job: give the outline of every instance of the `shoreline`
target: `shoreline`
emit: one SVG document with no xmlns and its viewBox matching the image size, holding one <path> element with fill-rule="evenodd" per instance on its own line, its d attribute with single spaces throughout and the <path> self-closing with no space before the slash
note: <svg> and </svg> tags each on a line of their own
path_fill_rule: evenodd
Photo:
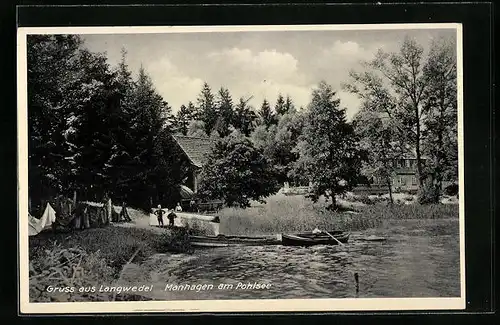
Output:
<svg viewBox="0 0 500 325">
<path fill-rule="evenodd" d="M 43 233 L 30 238 L 30 301 L 89 301 L 136 300 L 165 299 L 165 291 L 156 288 L 151 292 L 101 292 L 65 293 L 56 299 L 46 292 L 41 292 L 49 285 L 60 283 L 61 287 L 67 286 L 68 279 L 82 287 L 106 285 L 111 286 L 133 286 L 155 282 L 158 272 L 162 272 L 161 278 L 169 279 L 170 284 L 177 282 L 172 272 L 181 265 L 199 258 L 190 244 L 187 231 L 190 226 L 171 229 L 150 226 L 148 216 L 140 211 L 130 209 L 133 222 L 123 223 L 114 223 L 109 226 L 65 233 Z M 285 210 L 295 206 L 282 207 L 282 217 L 273 215 L 273 201 L 268 204 L 270 213 L 251 214 L 259 210 L 242 210 L 228 209 L 222 213 L 221 233 L 228 235 L 271 235 L 295 231 L 312 230 L 311 226 L 327 229 L 340 228 L 353 232 L 362 232 L 366 235 L 375 234 L 381 229 L 392 228 L 392 233 L 397 236 L 400 227 L 407 223 L 422 223 L 422 229 L 441 227 L 443 222 L 459 221 L 457 207 L 447 205 L 433 206 L 396 206 L 389 210 L 385 207 L 371 206 L 361 207 L 361 214 L 338 213 L 327 213 L 317 207 L 303 206 L 293 215 L 287 214 Z M 82 266 L 87 268 L 84 274 L 76 274 L 69 269 L 59 265 L 66 255 L 74 259 L 68 263 L 72 267 Z M 301 214 L 305 209 L 317 214 L 305 220 Z M 51 278 L 54 269 L 63 274 L 55 279 Z M 381 216 L 380 211 L 386 211 Z"/>
</svg>

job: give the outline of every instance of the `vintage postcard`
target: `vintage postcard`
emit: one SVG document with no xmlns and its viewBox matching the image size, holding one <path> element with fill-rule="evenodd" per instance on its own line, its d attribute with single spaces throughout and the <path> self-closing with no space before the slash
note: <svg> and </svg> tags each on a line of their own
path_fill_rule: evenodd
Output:
<svg viewBox="0 0 500 325">
<path fill-rule="evenodd" d="M 460 24 L 385 24 L 377 25 L 341 25 L 36 28 L 18 28 L 19 232 L 19 288 L 21 313 L 233 312 L 442 310 L 465 309 L 465 285 L 462 98 L 462 32 Z"/>
</svg>

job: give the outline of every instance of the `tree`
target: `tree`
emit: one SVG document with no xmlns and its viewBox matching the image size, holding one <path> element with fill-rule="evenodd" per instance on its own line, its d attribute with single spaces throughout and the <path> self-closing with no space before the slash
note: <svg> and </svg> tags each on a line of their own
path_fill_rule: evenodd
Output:
<svg viewBox="0 0 500 325">
<path fill-rule="evenodd" d="M 285 101 L 282 95 L 283 94 L 278 94 L 278 97 L 275 106 L 275 111 L 278 116 L 284 115 L 286 112 Z"/>
<path fill-rule="evenodd" d="M 304 124 L 304 115 L 292 109 L 280 117 L 272 144 L 272 155 L 274 163 L 279 172 L 281 182 L 290 181 L 289 173 L 291 172 L 293 164 L 299 157 L 298 153 L 293 149 L 296 147 L 303 130 Z"/>
<path fill-rule="evenodd" d="M 278 116 L 282 116 L 290 112 L 295 111 L 295 108 L 292 100 L 290 96 L 288 95 L 287 95 L 285 100 L 281 94 L 279 94 L 275 105 L 275 111 Z"/>
<path fill-rule="evenodd" d="M 260 202 L 264 202 L 264 198 L 277 192 L 279 188 L 279 184 L 276 180 L 273 167 L 267 160 L 261 150 L 255 148 L 250 139 L 242 135 L 237 134 L 234 134 L 218 140 L 215 144 L 200 174 L 200 186 L 198 192 L 201 197 L 209 200 L 220 199 L 224 200 L 225 204 L 229 206 L 237 206 L 245 208 L 250 206 L 250 200 L 255 200 Z"/>
<path fill-rule="evenodd" d="M 262 149 L 265 155 L 274 166 L 276 168 L 279 182 L 284 182 L 289 180 L 288 176 L 293 164 L 298 158 L 298 153 L 293 150 L 297 144 L 300 135 L 301 135 L 304 122 L 303 119 L 303 114 L 296 113 L 292 111 L 281 117 L 277 125 L 272 125 L 267 128 L 263 125 L 258 126 L 251 135 L 251 139 L 256 147 Z"/>
<path fill-rule="evenodd" d="M 425 128 L 424 151 L 429 158 L 427 169 L 430 178 L 428 186 L 435 186 L 437 191 L 441 191 L 443 180 L 456 180 L 458 176 L 458 154 L 457 131 L 457 84 L 456 59 L 454 51 L 455 45 L 447 39 L 440 39 L 432 43 L 426 63 L 423 70 L 425 81 L 427 85 L 424 95 L 424 110 L 426 117 L 424 124 Z"/>
<path fill-rule="evenodd" d="M 312 182 L 312 191 L 309 196 L 315 203 L 322 194 L 333 202 L 328 208 L 337 209 L 336 195 L 345 193 L 355 186 L 360 174 L 362 163 L 366 158 L 364 152 L 358 147 L 358 139 L 351 124 L 346 121 L 345 109 L 340 109 L 340 99 L 336 99 L 336 94 L 330 85 L 322 81 L 312 93 L 312 99 L 305 117 L 305 124 L 296 149 L 300 155 L 294 166 L 292 175 L 305 176 Z"/>
<path fill-rule="evenodd" d="M 68 115 L 67 110 L 71 106 L 67 95 L 77 82 L 77 78 L 81 69 L 78 62 L 82 41 L 80 37 L 73 35 L 28 35 L 27 40 L 27 69 L 28 121 L 29 143 L 28 159 L 29 195 L 36 206 L 43 200 L 60 193 L 70 191 L 67 176 L 72 169 L 66 158 L 68 157 L 65 135 L 73 131 L 68 125 Z"/>
<path fill-rule="evenodd" d="M 239 102 L 236 106 L 235 111 L 233 115 L 233 126 L 243 134 L 248 137 L 253 131 L 255 127 L 255 121 L 257 120 L 257 116 L 253 110 L 251 106 L 247 105 L 249 99 L 246 100 L 242 98 L 240 98 Z"/>
<path fill-rule="evenodd" d="M 397 138 L 397 132 L 394 132 L 394 128 L 385 114 L 375 111 L 371 103 L 365 102 L 359 112 L 355 115 L 353 123 L 356 133 L 360 139 L 360 146 L 367 154 L 367 159 L 363 166 L 363 175 L 370 177 L 376 177 L 384 181 L 388 189 L 391 205 L 393 202 L 391 179 L 395 172 L 395 168 L 393 163 L 394 159 L 401 157 L 402 152 L 401 143 Z"/>
<path fill-rule="evenodd" d="M 184 175 L 184 170 L 170 136 L 172 131 L 166 121 L 171 115 L 171 108 L 156 91 L 144 69 L 140 68 L 138 80 L 134 81 L 126 63 L 126 51 L 122 50 L 122 60 L 115 69 L 111 69 L 104 54 L 91 52 L 83 48 L 81 39 L 76 36 L 58 36 L 33 35 L 28 38 L 28 102 L 30 142 L 29 155 L 30 196 L 36 201 L 49 199 L 59 195 L 72 196 L 73 191 L 78 191 L 80 200 L 99 200 L 108 195 L 115 199 L 128 201 L 131 206 L 148 208 L 153 200 L 175 203 L 179 185 Z"/>
<path fill-rule="evenodd" d="M 284 105 L 285 111 L 285 113 L 288 113 L 295 112 L 295 107 L 291 98 L 288 94 Z"/>
<path fill-rule="evenodd" d="M 232 121 L 234 120 L 233 116 L 234 112 L 233 103 L 229 90 L 226 88 L 221 87 L 218 93 L 218 98 L 216 106 L 217 110 L 217 119 L 216 124 L 214 127 L 217 131 L 221 137 L 225 137 L 231 133 Z"/>
<path fill-rule="evenodd" d="M 198 119 L 204 122 L 205 132 L 208 136 L 213 131 L 217 121 L 218 117 L 214 97 L 211 90 L 210 86 L 205 82 L 202 89 L 200 94 L 197 99 L 198 105 L 196 114 Z"/>
<path fill-rule="evenodd" d="M 390 120 L 399 138 L 406 143 L 407 150 L 415 153 L 417 161 L 417 172 L 420 190 L 429 194 L 430 201 L 436 202 L 439 198 L 438 192 L 443 179 L 456 177 L 458 164 L 457 153 L 456 128 L 456 60 L 452 43 L 448 40 L 443 39 L 432 43 L 427 58 L 423 54 L 423 48 L 412 39 L 406 37 L 398 53 L 386 53 L 380 50 L 373 61 L 363 63 L 368 70 L 362 73 L 351 72 L 351 83 L 344 85 L 346 89 L 358 95 L 362 100 L 371 102 L 379 112 L 384 112 Z M 424 153 L 427 157 L 431 159 L 424 159 Z M 423 189 L 430 186 L 434 188 Z"/>
<path fill-rule="evenodd" d="M 168 145 L 171 132 L 165 121 L 171 109 L 163 99 L 156 91 L 149 77 L 143 68 L 141 68 L 136 82 L 134 108 L 134 115 L 131 121 L 130 131 L 135 141 L 135 149 L 133 153 L 133 157 L 135 164 L 136 172 L 130 175 L 127 183 L 133 190 L 131 200 L 137 206 L 145 208 L 151 207 L 152 201 L 172 204 L 178 194 L 178 186 L 182 180 L 182 175 L 172 170 L 176 168 L 177 161 L 171 161 L 176 158 L 171 151 L 174 145 Z"/>
<path fill-rule="evenodd" d="M 190 122 L 191 122 L 191 113 L 188 108 L 184 105 L 181 105 L 180 109 L 176 114 L 174 126 L 177 131 L 183 135 L 187 135 Z"/>
<path fill-rule="evenodd" d="M 415 151 L 419 184 L 421 185 L 425 183 L 424 165 L 422 157 L 422 144 L 423 136 L 422 132 L 425 118 L 424 100 L 427 84 L 422 68 L 423 62 L 423 48 L 413 39 L 406 36 L 398 53 L 385 53 L 382 49 L 378 51 L 374 60 L 363 63 L 367 70 L 362 73 L 350 71 L 351 84 L 343 85 L 347 90 L 358 95 L 361 99 L 380 104 L 376 107 L 389 117 L 399 132 L 399 136 L 407 142 L 410 149 Z"/>
<path fill-rule="evenodd" d="M 113 200 L 125 201 L 130 203 L 128 199 L 135 190 L 129 181 L 132 176 L 141 172 L 143 167 L 139 165 L 134 158 L 137 149 L 136 140 L 131 130 L 134 130 L 132 123 L 135 119 L 137 106 L 135 105 L 136 97 L 136 84 L 132 77 L 132 72 L 130 71 L 126 61 L 126 51 L 122 48 L 122 58 L 115 72 L 119 99 L 118 97 L 119 106 L 114 109 L 108 116 L 114 121 L 110 123 L 110 132 L 113 144 L 111 151 L 111 155 L 105 166 L 104 172 L 109 175 L 109 183 L 106 190 Z"/>
<path fill-rule="evenodd" d="M 95 200 L 100 200 L 104 194 L 110 189 L 113 181 L 108 170 L 112 167 L 109 163 L 116 151 L 116 142 L 113 136 L 119 134 L 117 128 L 121 121 L 120 116 L 120 91 L 115 73 L 111 72 L 105 56 L 101 54 L 92 53 L 87 50 L 81 50 L 79 57 L 80 73 L 72 91 L 67 94 L 70 102 L 68 125 L 71 131 L 66 134 L 68 161 L 71 165 L 71 170 L 68 174 L 71 184 L 71 188 L 79 192 L 82 199 Z"/>
<path fill-rule="evenodd" d="M 194 137 L 208 137 L 208 136 L 205 132 L 205 126 L 203 121 L 199 120 L 195 120 L 191 121 L 188 127 L 188 129 L 187 136 Z"/>
<path fill-rule="evenodd" d="M 277 120 L 275 115 L 270 106 L 268 101 L 265 98 L 262 103 L 261 108 L 258 113 L 259 115 L 259 121 L 261 125 L 266 125 L 264 126 L 268 127 L 274 124 L 277 124 Z"/>
</svg>

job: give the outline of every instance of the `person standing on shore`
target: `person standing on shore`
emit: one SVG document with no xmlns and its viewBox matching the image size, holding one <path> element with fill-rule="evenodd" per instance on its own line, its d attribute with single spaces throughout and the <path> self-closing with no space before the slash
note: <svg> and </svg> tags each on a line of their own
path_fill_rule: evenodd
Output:
<svg viewBox="0 0 500 325">
<path fill-rule="evenodd" d="M 164 226 L 163 220 L 163 216 L 164 212 L 161 207 L 161 205 L 158 205 L 158 207 L 156 211 L 154 211 L 154 215 L 155 213 L 157 216 L 159 226 L 162 227 Z"/>
<path fill-rule="evenodd" d="M 178 217 L 177 216 L 174 211 L 174 209 L 172 209 L 172 210 L 167 216 L 167 217 L 169 220 L 169 225 L 170 227 L 174 227 L 174 219 Z"/>
</svg>

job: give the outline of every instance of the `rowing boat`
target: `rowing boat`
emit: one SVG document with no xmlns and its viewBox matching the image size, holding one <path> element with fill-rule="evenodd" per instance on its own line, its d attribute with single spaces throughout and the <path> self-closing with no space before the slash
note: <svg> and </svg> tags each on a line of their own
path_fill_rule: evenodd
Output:
<svg viewBox="0 0 500 325">
<path fill-rule="evenodd" d="M 237 236 L 229 235 L 219 235 L 217 236 L 190 236 L 190 241 L 193 246 L 204 247 L 225 247 L 229 245 L 247 245 L 251 246 L 270 245 L 277 245 L 282 243 L 276 237 L 262 237 Z"/>
<path fill-rule="evenodd" d="M 302 246 L 325 245 L 338 245 L 340 241 L 340 243 L 347 243 L 349 239 L 350 233 L 339 231 L 333 231 L 326 233 L 327 232 L 314 233 L 316 232 L 311 232 L 296 234 L 282 234 L 282 245 L 287 246 Z M 331 237 L 332 235 L 335 239 Z"/>
</svg>

